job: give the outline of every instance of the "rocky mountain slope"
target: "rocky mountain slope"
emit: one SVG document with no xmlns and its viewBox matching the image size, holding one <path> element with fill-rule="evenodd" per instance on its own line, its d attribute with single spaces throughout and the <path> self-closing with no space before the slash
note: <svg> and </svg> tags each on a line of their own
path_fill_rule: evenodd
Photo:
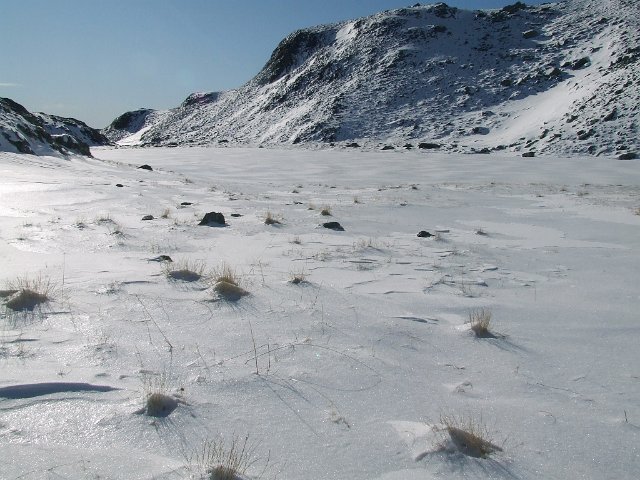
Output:
<svg viewBox="0 0 640 480">
<path fill-rule="evenodd" d="M 110 140 L 99 131 L 88 126 L 79 120 L 40 113 L 31 113 L 21 105 L 8 98 L 0 98 L 0 151 L 35 154 L 40 155 L 63 155 L 76 154 L 90 156 L 90 146 L 110 144 Z"/>
<path fill-rule="evenodd" d="M 129 137 L 128 142 L 142 145 L 277 144 L 352 142 L 374 146 L 425 142 L 450 151 L 486 151 L 507 149 L 543 153 L 621 154 L 639 150 L 640 15 L 636 0 L 568 0 L 560 3 L 527 6 L 519 2 L 499 10 L 465 11 L 440 3 L 393 10 L 351 21 L 301 30 L 289 35 L 277 47 L 261 72 L 244 86 L 232 91 L 192 94 L 177 108 L 143 116 L 128 114 L 129 123 L 120 118 L 105 132 L 113 141 Z"/>
</svg>

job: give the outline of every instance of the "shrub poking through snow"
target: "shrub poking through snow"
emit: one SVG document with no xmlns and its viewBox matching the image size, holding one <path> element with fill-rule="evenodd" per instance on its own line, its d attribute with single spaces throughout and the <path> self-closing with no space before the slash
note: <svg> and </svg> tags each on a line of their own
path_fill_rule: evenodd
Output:
<svg viewBox="0 0 640 480">
<path fill-rule="evenodd" d="M 221 438 L 212 442 L 211 440 L 205 442 L 201 452 L 196 453 L 196 462 L 204 473 L 207 480 L 241 480 L 246 471 L 257 461 L 254 457 L 255 446 L 248 443 L 249 437 L 248 435 L 242 439 L 234 436 L 228 448 Z"/>
<path fill-rule="evenodd" d="M 320 212 L 322 216 L 332 216 L 331 212 L 331 208 L 328 206 L 326 206 L 322 208 Z"/>
<path fill-rule="evenodd" d="M 191 262 L 187 260 L 176 262 L 175 263 L 167 262 L 163 263 L 163 272 L 168 279 L 171 280 L 189 282 L 195 282 L 201 280 L 203 277 L 206 266 L 204 262 L 200 261 L 195 261 Z"/>
<path fill-rule="evenodd" d="M 481 417 L 479 420 L 469 417 L 461 417 L 442 415 L 439 420 L 443 426 L 443 430 L 448 434 L 448 439 L 445 439 L 445 448 L 456 450 L 465 455 L 477 458 L 485 458 L 493 453 L 503 451 L 503 449 L 493 443 L 488 430 Z"/>
<path fill-rule="evenodd" d="M 223 264 L 219 270 L 215 272 L 214 277 L 215 282 L 214 291 L 220 295 L 224 299 L 228 301 L 236 301 L 249 293 L 239 285 L 239 278 L 234 270 L 227 264 Z"/>
<path fill-rule="evenodd" d="M 289 281 L 291 283 L 295 285 L 297 285 L 306 282 L 306 276 L 304 272 L 302 271 L 298 271 L 300 272 L 293 272 Z"/>
<path fill-rule="evenodd" d="M 492 314 L 490 310 L 484 309 L 479 309 L 469 312 L 469 320 L 470 328 L 474 333 L 478 337 L 486 337 L 491 335 L 489 330 Z"/>
<path fill-rule="evenodd" d="M 15 312 L 32 312 L 40 307 L 44 304 L 52 300 L 55 290 L 55 286 L 48 277 L 39 277 L 32 279 L 26 277 L 22 277 L 9 284 L 8 290 L 3 291 L 8 299 L 5 304 L 7 308 Z"/>
<path fill-rule="evenodd" d="M 147 375 L 143 377 L 143 383 L 145 400 L 144 405 L 144 413 L 149 416 L 156 417 L 166 417 L 174 411 L 178 405 L 177 399 L 167 393 L 168 389 L 168 378 L 166 373 L 158 375 Z"/>
<path fill-rule="evenodd" d="M 270 211 L 268 211 L 265 216 L 264 223 L 267 225 L 274 225 L 281 224 L 281 221 L 274 217 Z"/>
</svg>

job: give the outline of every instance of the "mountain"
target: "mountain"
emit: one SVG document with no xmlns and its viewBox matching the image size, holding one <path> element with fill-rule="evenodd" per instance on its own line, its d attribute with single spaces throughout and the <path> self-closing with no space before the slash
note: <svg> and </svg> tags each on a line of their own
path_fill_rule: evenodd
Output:
<svg viewBox="0 0 640 480">
<path fill-rule="evenodd" d="M 89 146 L 108 145 L 111 141 L 99 131 L 88 126 L 79 120 L 41 113 L 31 113 L 21 105 L 8 98 L 0 98 L 0 151 L 4 151 L 42 155 L 68 155 L 73 154 L 91 156 Z"/>
<path fill-rule="evenodd" d="M 544 153 L 618 154 L 639 149 L 640 59 L 640 11 L 635 0 L 569 0 L 560 3 L 529 6 L 519 2 L 498 10 L 465 11 L 439 3 L 392 10 L 356 20 L 301 30 L 286 37 L 276 48 L 267 63 L 255 78 L 234 91 L 192 94 L 178 107 L 155 115 L 129 142 L 147 146 L 202 145 L 225 143 L 274 144 L 353 142 L 372 145 L 428 142 L 430 146 L 455 151 L 486 151 L 506 149 Z M 114 124 L 106 133 L 115 140 L 122 138 Z"/>
</svg>

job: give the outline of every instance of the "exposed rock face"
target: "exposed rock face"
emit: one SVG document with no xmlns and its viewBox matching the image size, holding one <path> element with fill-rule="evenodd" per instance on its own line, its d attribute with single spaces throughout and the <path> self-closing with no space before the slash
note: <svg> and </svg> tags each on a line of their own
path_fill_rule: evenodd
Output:
<svg viewBox="0 0 640 480">
<path fill-rule="evenodd" d="M 16 102 L 7 98 L 0 98 L 0 151 L 41 155 L 78 155 L 91 156 L 89 146 L 106 145 L 111 142 L 99 131 L 88 126 L 79 120 L 40 113 L 32 113 Z"/>
<path fill-rule="evenodd" d="M 618 144 L 637 151 L 640 119 L 640 27 L 637 0 L 567 0 L 559 3 L 528 6 L 520 1 L 499 10 L 477 11 L 459 10 L 442 3 L 391 10 L 357 20 L 306 29 L 292 33 L 279 44 L 260 73 L 242 87 L 232 91 L 190 95 L 180 106 L 165 112 L 136 111 L 116 120 L 110 131 L 136 132 L 135 141 L 139 145 L 288 144 L 326 143 L 403 146 L 407 141 L 439 143 L 444 151 L 490 151 L 508 148 L 519 152 L 615 154 Z"/>
</svg>

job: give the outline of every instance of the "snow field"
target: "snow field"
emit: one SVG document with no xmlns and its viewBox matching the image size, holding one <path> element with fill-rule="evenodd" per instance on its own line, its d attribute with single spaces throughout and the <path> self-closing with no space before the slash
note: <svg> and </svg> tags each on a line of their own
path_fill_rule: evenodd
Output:
<svg viewBox="0 0 640 480">
<path fill-rule="evenodd" d="M 379 152 L 193 148 L 189 149 L 93 149 L 94 159 L 62 159 L 9 154 L 0 155 L 0 256 L 6 283 L 25 276 L 50 278 L 58 287 L 54 300 L 27 314 L 5 311 L 0 321 L 0 452 L 3 478 L 196 478 L 205 473 L 196 456 L 208 442 L 250 439 L 253 461 L 242 478 L 328 479 L 499 478 L 634 478 L 639 468 L 640 400 L 637 309 L 640 185 L 637 163 L 583 158 L 521 158 L 507 155 L 452 156 L 414 152 Z M 500 449 L 481 459 L 470 456 L 446 434 L 441 419 L 474 420 Z M 249 295 L 228 302 L 213 290 L 215 277 L 226 264 Z M 156 392 L 171 397 L 177 405 L 168 415 L 145 416 L 145 395 Z M 204 275 L 194 282 L 168 277 L 160 254 Z M 490 337 L 477 338 L 467 323 L 471 312 L 491 311 Z M 227 227 L 197 226 L 206 211 L 223 212 Z M 326 221 L 339 221 L 346 231 L 337 233 L 319 226 Z M 265 225 L 267 211 L 282 223 Z M 419 230 L 428 230 L 434 237 L 417 238 Z M 151 164 L 153 171 L 136 169 L 140 164 Z"/>
</svg>

